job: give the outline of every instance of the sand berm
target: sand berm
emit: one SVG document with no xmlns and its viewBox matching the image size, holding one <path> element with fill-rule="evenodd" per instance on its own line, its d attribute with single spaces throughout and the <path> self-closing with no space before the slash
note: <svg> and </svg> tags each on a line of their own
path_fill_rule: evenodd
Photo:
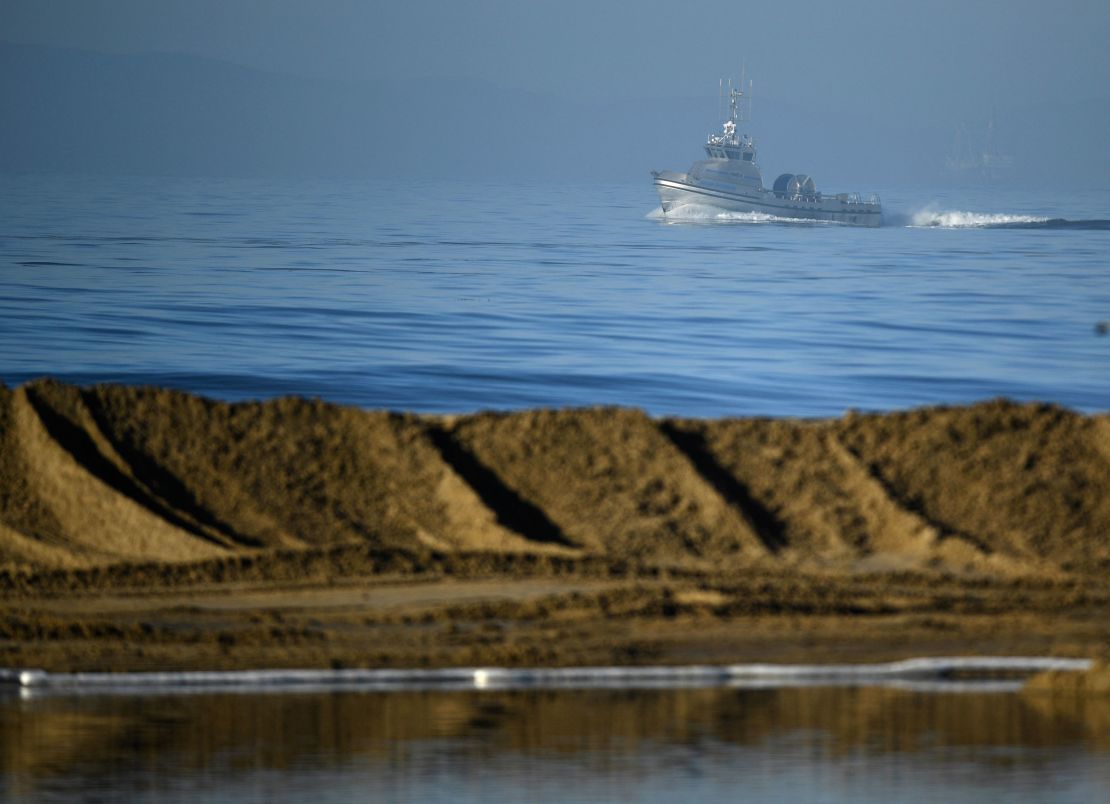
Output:
<svg viewBox="0 0 1110 804">
<path fill-rule="evenodd" d="M 442 416 L 367 411 L 297 398 L 231 405 L 175 391 L 107 385 L 81 388 L 45 380 L 0 390 L 0 665 L 65 670 L 333 666 L 529 665 L 879 659 L 938 653 L 1110 656 L 1110 417 L 1081 415 L 1056 406 L 1003 401 L 822 420 L 653 418 L 633 409 L 599 408 Z"/>
</svg>

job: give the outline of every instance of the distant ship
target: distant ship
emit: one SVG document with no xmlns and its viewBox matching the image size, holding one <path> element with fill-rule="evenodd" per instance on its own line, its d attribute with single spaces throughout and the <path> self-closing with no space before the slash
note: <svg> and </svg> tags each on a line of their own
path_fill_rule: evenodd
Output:
<svg viewBox="0 0 1110 804">
<path fill-rule="evenodd" d="M 1012 157 L 999 153 L 995 140 L 995 117 L 993 111 L 986 127 L 985 135 L 979 137 L 970 133 L 966 124 L 961 123 L 955 133 L 952 151 L 945 160 L 945 168 L 948 174 L 954 178 L 976 184 L 994 184 L 1009 178 L 1014 165 Z"/>
<path fill-rule="evenodd" d="M 751 136 L 738 134 L 737 124 L 742 121 L 741 106 L 745 92 L 729 87 L 730 115 L 723 125 L 722 133 L 710 135 L 705 146 L 708 159 L 695 162 L 688 172 L 653 171 L 652 175 L 664 214 L 684 205 L 702 205 L 729 211 L 759 213 L 783 218 L 825 221 L 864 226 L 880 226 L 882 222 L 881 202 L 876 194 L 864 200 L 856 193 L 823 194 L 817 190 L 813 178 L 803 174 L 781 174 L 770 190 L 763 186 L 761 171 L 755 160 L 756 150 Z"/>
</svg>

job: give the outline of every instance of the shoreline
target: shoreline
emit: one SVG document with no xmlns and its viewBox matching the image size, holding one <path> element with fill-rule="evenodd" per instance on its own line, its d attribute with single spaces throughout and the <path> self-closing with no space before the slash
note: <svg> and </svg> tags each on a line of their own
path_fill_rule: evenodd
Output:
<svg viewBox="0 0 1110 804">
<path fill-rule="evenodd" d="M 920 573 L 854 575 L 751 568 L 747 573 L 619 567 L 621 574 L 602 573 L 605 564 L 587 563 L 581 572 L 573 562 L 532 563 L 533 572 L 492 571 L 480 556 L 461 557 L 458 564 L 437 564 L 437 574 L 329 576 L 325 570 L 313 577 L 157 585 L 21 594 L 0 599 L 0 664 L 65 672 L 114 671 L 254 670 L 264 668 L 441 668 L 487 666 L 523 668 L 587 665 L 721 665 L 770 662 L 799 664 L 880 662 L 932 656 L 1018 655 L 1099 658 L 1110 643 L 1110 592 L 1098 579 L 1024 577 L 999 579 Z"/>
<path fill-rule="evenodd" d="M 80 388 L 44 381 L 0 391 L 0 665 L 64 672 L 216 671 L 301 668 L 328 670 L 697 666 L 889 662 L 918 657 L 1014 655 L 1103 659 L 1110 655 L 1110 442 L 1110 416 L 1079 414 L 1050 405 L 995 402 L 824 420 L 652 419 L 639 411 L 605 408 L 439 417 L 365 411 L 294 398 L 232 405 L 166 390 L 108 385 Z"/>
<path fill-rule="evenodd" d="M 187 691 L 295 691 L 307 688 L 381 692 L 435 690 L 660 689 L 700 687 L 758 688 L 797 686 L 891 686 L 920 691 L 1012 691 L 1020 688 L 1023 681 L 1041 674 L 1085 674 L 1096 665 L 1087 659 L 994 656 L 920 658 L 875 664 L 765 664 L 676 666 L 541 667 L 531 668 L 475 667 L 442 669 L 264 670 L 123 673 L 52 673 L 35 669 L 0 669 L 0 685 L 11 685 L 32 693 L 179 693 Z"/>
</svg>

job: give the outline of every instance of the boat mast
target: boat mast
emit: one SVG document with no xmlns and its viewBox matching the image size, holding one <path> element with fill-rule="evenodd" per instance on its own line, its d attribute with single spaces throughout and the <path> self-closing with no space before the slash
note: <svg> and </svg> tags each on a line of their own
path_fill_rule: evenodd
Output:
<svg viewBox="0 0 1110 804">
<path fill-rule="evenodd" d="M 749 91 L 744 92 L 744 82 L 746 78 L 746 66 L 742 66 L 740 82 L 735 86 L 732 77 L 728 81 L 729 113 L 723 124 L 721 133 L 709 135 L 706 147 L 707 155 L 715 159 L 733 159 L 754 163 L 754 144 L 750 135 L 741 133 L 738 124 L 750 120 L 750 101 L 751 79 L 747 80 Z M 719 79 L 719 113 L 724 110 L 720 108 L 723 103 L 724 79 Z M 744 99 L 748 100 L 747 110 L 744 105 Z"/>
<path fill-rule="evenodd" d="M 739 89 L 742 96 L 746 77 L 746 61 L 742 59 L 741 66 L 741 72 L 739 84 Z M 738 118 L 738 122 L 744 121 L 742 108 L 740 111 L 740 117 Z"/>
</svg>

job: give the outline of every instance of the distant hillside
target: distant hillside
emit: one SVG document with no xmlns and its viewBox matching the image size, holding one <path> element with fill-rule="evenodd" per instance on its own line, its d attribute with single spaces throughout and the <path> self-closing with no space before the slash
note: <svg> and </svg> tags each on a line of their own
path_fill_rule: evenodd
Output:
<svg viewBox="0 0 1110 804">
<path fill-rule="evenodd" d="M 411 175 L 417 177 L 562 177 L 572 180 L 647 174 L 650 164 L 628 153 L 628 131 L 619 111 L 580 108 L 565 100 L 474 83 L 417 81 L 398 86 L 340 82 L 268 73 L 225 63 L 178 55 L 119 56 L 3 43 L 0 47 L 0 103 L 6 125 L 0 128 L 0 170 L 25 170 L 190 175 Z"/>
<path fill-rule="evenodd" d="M 0 42 L 0 170 L 168 175 L 323 176 L 391 176 L 563 180 L 646 180 L 649 169 L 685 169 L 699 154 L 699 144 L 717 123 L 715 88 L 710 77 L 705 97 L 643 99 L 622 96 L 605 103 L 581 103 L 551 95 L 512 90 L 473 81 L 347 82 L 275 74 L 191 56 L 166 54 L 114 55 Z M 934 109 L 922 109 L 915 120 L 889 108 L 889 99 L 874 98 L 873 113 L 853 115 L 836 107 L 806 109 L 772 98 L 758 98 L 753 130 L 768 182 L 779 172 L 805 172 L 816 177 L 819 188 L 843 190 L 948 183 L 943 169 L 959 119 L 946 120 Z M 1057 188 L 1110 186 L 1110 101 L 1093 99 L 1085 104 L 1040 104 L 1032 122 L 1027 110 L 997 110 L 999 148 L 1015 159 L 1014 184 Z"/>
</svg>

